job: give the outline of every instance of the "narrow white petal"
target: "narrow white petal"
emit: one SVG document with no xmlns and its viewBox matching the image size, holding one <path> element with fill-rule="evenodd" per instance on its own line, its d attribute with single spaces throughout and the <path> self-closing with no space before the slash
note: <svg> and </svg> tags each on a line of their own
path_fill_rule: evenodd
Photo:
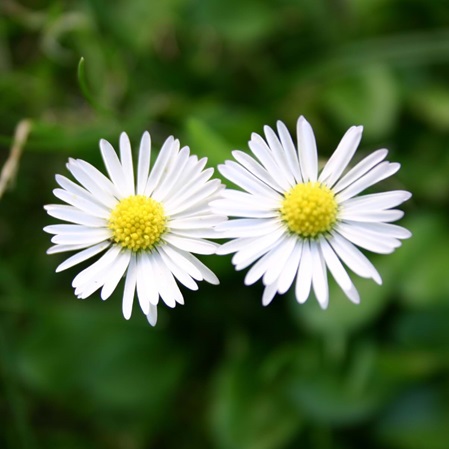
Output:
<svg viewBox="0 0 449 449">
<path fill-rule="evenodd" d="M 278 244 L 280 239 L 284 240 L 285 232 L 283 229 L 277 231 L 265 236 L 264 238 L 259 238 L 254 244 L 249 247 L 239 251 L 233 256 L 232 262 L 236 265 L 243 263 L 246 260 L 252 257 L 253 255 L 268 251 L 274 244 Z"/>
<path fill-rule="evenodd" d="M 260 258 L 249 270 L 246 275 L 244 280 L 244 284 L 248 286 L 253 284 L 259 280 L 265 273 L 269 267 L 272 262 L 272 254 L 274 250 L 269 251 Z"/>
<path fill-rule="evenodd" d="M 285 294 L 292 284 L 296 274 L 297 274 L 301 257 L 303 245 L 302 241 L 298 239 L 289 260 L 281 274 L 277 282 L 277 289 L 279 294 Z"/>
<path fill-rule="evenodd" d="M 191 229 L 195 229 L 211 227 L 222 224 L 226 220 L 226 216 L 208 215 L 204 215 L 191 218 L 177 218 L 170 221 L 169 225 L 170 229 L 176 230 Z"/>
<path fill-rule="evenodd" d="M 290 134 L 287 129 L 284 123 L 280 121 L 277 121 L 277 128 L 281 143 L 286 152 L 287 162 L 288 160 L 288 165 L 295 179 L 296 183 L 300 183 L 304 181 L 301 175 L 297 151 L 294 144 Z"/>
<path fill-rule="evenodd" d="M 340 259 L 356 274 L 364 278 L 372 278 L 376 283 L 380 285 L 382 281 L 380 276 L 373 264 L 369 261 L 367 257 L 350 242 L 336 233 L 333 233 L 331 238 L 328 240 L 334 250 Z"/>
<path fill-rule="evenodd" d="M 269 219 L 242 219 L 230 220 L 217 226 L 215 229 L 219 238 L 255 237 L 262 236 L 272 233 L 285 226 L 278 218 L 271 218 Z"/>
<path fill-rule="evenodd" d="M 154 327 L 156 325 L 157 321 L 157 316 L 158 318 L 157 311 L 157 306 L 151 305 L 150 304 L 150 309 L 148 314 L 147 315 L 147 319 L 150 325 Z"/>
<path fill-rule="evenodd" d="M 297 274 L 296 279 L 295 293 L 298 303 L 302 304 L 308 299 L 310 292 L 312 281 L 313 262 L 312 260 L 309 241 L 304 241 L 302 251 L 301 257 Z"/>
<path fill-rule="evenodd" d="M 101 242 L 110 239 L 111 235 L 110 230 L 106 229 L 96 229 L 98 230 L 87 233 L 63 234 L 54 235 L 51 239 L 52 243 L 63 245 L 67 245 L 88 244 L 93 245 Z"/>
<path fill-rule="evenodd" d="M 183 237 L 177 235 L 170 233 L 164 236 L 164 240 L 172 245 L 185 251 L 192 252 L 198 254 L 214 254 L 219 245 L 216 243 L 212 242 L 202 239 L 198 239 Z"/>
<path fill-rule="evenodd" d="M 282 193 L 285 189 L 278 182 L 275 176 L 266 170 L 262 165 L 249 155 L 242 151 L 236 150 L 232 152 L 232 154 L 238 163 L 255 176 L 274 190 Z"/>
<path fill-rule="evenodd" d="M 341 213 L 339 218 L 344 221 L 350 221 L 371 223 L 384 222 L 391 222 L 396 221 L 402 218 L 404 214 L 404 212 L 400 210 L 392 209 L 394 210 L 384 210 L 368 212 L 361 212 L 353 209 L 350 211 L 343 210 Z"/>
<path fill-rule="evenodd" d="M 104 271 L 110 267 L 114 262 L 118 256 L 122 248 L 112 245 L 106 253 L 101 256 L 97 261 L 82 271 L 73 279 L 72 284 L 73 287 L 76 288 L 85 284 L 98 277 Z"/>
<path fill-rule="evenodd" d="M 74 251 L 82 250 L 86 248 L 92 246 L 89 244 L 80 244 L 76 245 L 55 245 L 49 248 L 46 252 L 48 254 L 54 254 L 63 252 Z"/>
<path fill-rule="evenodd" d="M 219 285 L 219 280 L 217 276 L 205 265 L 193 255 L 187 252 L 183 252 L 182 255 L 200 272 L 203 279 L 209 283 L 215 285 Z"/>
<path fill-rule="evenodd" d="M 67 259 L 56 268 L 56 272 L 60 272 L 67 269 L 72 267 L 98 254 L 110 246 L 110 242 L 103 242 L 93 246 L 92 246 L 82 251 L 75 254 Z"/>
<path fill-rule="evenodd" d="M 272 252 L 272 262 L 267 270 L 264 275 L 263 280 L 263 284 L 268 285 L 274 283 L 278 279 L 285 267 L 289 262 L 290 256 L 294 249 L 295 245 L 297 241 L 297 238 L 293 236 L 288 236 Z"/>
<path fill-rule="evenodd" d="M 166 198 L 171 197 L 172 189 L 176 184 L 178 179 L 181 177 L 186 165 L 189 158 L 190 152 L 189 147 L 186 146 L 181 149 L 174 159 L 173 163 L 169 170 L 166 173 L 164 177 L 159 184 L 155 188 L 153 192 L 152 197 L 161 202 L 165 200 Z"/>
<path fill-rule="evenodd" d="M 139 256 L 143 259 L 142 264 L 142 273 L 145 277 L 142 283 L 142 287 L 145 291 L 146 303 L 150 305 L 157 305 L 159 301 L 159 296 L 160 294 L 158 284 L 159 286 L 160 278 L 155 269 L 154 257 L 154 253 L 143 253 Z"/>
<path fill-rule="evenodd" d="M 120 150 L 120 159 L 124 176 L 124 182 L 126 185 L 126 192 L 128 196 L 135 194 L 135 187 L 134 174 L 133 161 L 130 141 L 128 136 L 126 133 L 122 132 L 120 136 L 119 144 Z"/>
<path fill-rule="evenodd" d="M 184 304 L 184 299 L 182 294 L 178 286 L 172 273 L 168 267 L 164 262 L 159 252 L 153 252 L 153 261 L 157 264 L 161 274 L 161 281 L 160 285 L 164 287 L 161 290 L 161 294 L 162 298 L 166 304 L 170 307 L 175 307 L 176 303 Z"/>
<path fill-rule="evenodd" d="M 133 194 L 128 189 L 127 183 L 125 180 L 125 174 L 123 168 L 117 155 L 113 147 L 107 140 L 101 139 L 100 142 L 100 149 L 104 163 L 110 178 L 116 187 L 120 199 L 121 199 Z"/>
<path fill-rule="evenodd" d="M 312 272 L 312 283 L 315 294 L 319 304 L 322 309 L 326 309 L 328 307 L 329 297 L 329 290 L 328 286 L 326 265 L 322 256 L 319 249 L 319 243 L 314 241 L 310 243 L 310 250 L 313 267 Z"/>
<path fill-rule="evenodd" d="M 152 273 L 152 269 L 148 260 L 145 253 L 141 253 L 137 255 L 136 262 L 136 271 L 137 277 L 136 281 L 137 293 L 139 304 L 143 313 L 146 315 L 149 313 L 151 291 L 147 287 L 151 278 L 155 279 L 154 278 L 154 274 Z"/>
<path fill-rule="evenodd" d="M 402 243 L 398 240 L 390 237 L 379 238 L 377 234 L 372 234 L 362 228 L 358 228 L 349 224 L 341 223 L 336 227 L 336 231 L 345 238 L 360 247 L 376 253 L 385 254 L 389 254 L 393 252 L 395 248 L 399 247 Z"/>
<path fill-rule="evenodd" d="M 141 139 L 139 151 L 138 165 L 137 174 L 137 194 L 142 195 L 144 192 L 145 188 L 148 178 L 150 168 L 151 150 L 151 138 L 149 132 L 145 131 Z"/>
<path fill-rule="evenodd" d="M 54 225 L 49 225 L 43 228 L 44 231 L 50 234 L 58 234 L 89 233 L 98 230 L 98 228 L 85 226 L 81 225 L 71 224 L 58 224 Z"/>
<path fill-rule="evenodd" d="M 101 297 L 104 301 L 112 294 L 120 281 L 129 265 L 131 255 L 131 251 L 124 251 L 120 253 L 115 262 L 109 271 L 107 279 L 103 286 L 101 293 Z"/>
<path fill-rule="evenodd" d="M 264 290 L 262 298 L 262 302 L 263 306 L 266 306 L 270 304 L 274 297 L 276 293 L 276 286 L 272 284 L 271 285 L 267 285 Z"/>
<path fill-rule="evenodd" d="M 345 211 L 348 211 L 354 209 L 360 211 L 368 211 L 389 209 L 397 206 L 411 198 L 411 193 L 406 191 L 392 191 L 370 194 L 352 198 L 345 201 L 342 206 Z"/>
<path fill-rule="evenodd" d="M 53 190 L 53 194 L 58 198 L 67 203 L 91 215 L 102 218 L 109 219 L 110 211 L 103 206 L 101 206 L 97 203 L 91 201 L 86 198 L 67 191 L 63 189 L 58 188 Z"/>
<path fill-rule="evenodd" d="M 165 246 L 164 246 L 157 249 L 160 254 L 163 261 L 179 282 L 189 289 L 194 291 L 198 290 L 198 286 L 196 283 L 184 268 L 175 263 L 175 261 L 170 258 L 164 250 Z"/>
<path fill-rule="evenodd" d="M 132 308 L 135 294 L 137 278 L 137 274 L 136 255 L 132 253 L 130 260 L 128 268 L 126 275 L 123 298 L 122 303 L 122 309 L 124 317 L 127 321 L 130 319 L 132 312 Z"/>
<path fill-rule="evenodd" d="M 355 166 L 345 175 L 336 183 L 332 190 L 336 193 L 342 190 L 353 183 L 362 176 L 369 171 L 374 167 L 384 160 L 388 153 L 388 150 L 384 149 L 381 149 L 374 152 L 362 160 Z"/>
<path fill-rule="evenodd" d="M 367 188 L 391 176 L 399 170 L 401 164 L 397 163 L 382 162 L 377 166 L 350 185 L 345 189 L 336 195 L 336 199 L 338 202 L 342 202 L 356 195 Z"/>
<path fill-rule="evenodd" d="M 345 269 L 337 256 L 332 248 L 326 240 L 322 239 L 320 242 L 320 249 L 323 257 L 329 270 L 337 283 L 352 302 L 356 304 L 360 303 L 360 297 L 351 280 Z"/>
<path fill-rule="evenodd" d="M 159 248 L 165 252 L 168 257 L 172 259 L 174 263 L 181 267 L 195 280 L 202 281 L 204 278 L 200 270 L 196 266 L 189 258 L 189 253 L 180 250 L 167 244 Z"/>
<path fill-rule="evenodd" d="M 160 181 L 169 163 L 171 158 L 174 157 L 177 151 L 177 146 L 179 146 L 179 142 L 174 140 L 174 139 L 171 135 L 164 143 L 159 153 L 154 165 L 152 169 L 148 180 L 144 190 L 144 195 L 151 196 L 155 188 Z"/>
<path fill-rule="evenodd" d="M 305 118 L 302 115 L 297 122 L 298 152 L 301 171 L 304 182 L 317 180 L 318 165 L 317 150 L 315 138 L 312 128 Z"/>
<path fill-rule="evenodd" d="M 267 142 L 272 151 L 275 160 L 282 173 L 278 173 L 288 182 L 288 187 L 293 187 L 296 183 L 293 173 L 289 165 L 289 161 L 287 157 L 286 151 L 283 147 L 279 139 L 273 130 L 269 127 L 265 125 L 264 131 Z"/>
<path fill-rule="evenodd" d="M 82 225 L 86 226 L 97 227 L 105 227 L 107 223 L 105 219 L 93 216 L 72 206 L 62 205 L 46 205 L 44 207 L 49 215 L 53 217 L 64 221 Z"/>
<path fill-rule="evenodd" d="M 248 144 L 250 149 L 257 158 L 273 178 L 275 178 L 277 182 L 284 190 L 288 190 L 290 186 L 288 180 L 285 176 L 284 170 L 279 165 L 274 156 L 272 152 L 266 143 L 260 135 L 253 133 L 250 140 Z"/>
<path fill-rule="evenodd" d="M 230 181 L 237 185 L 247 192 L 269 198 L 278 198 L 278 193 L 249 172 L 240 165 L 232 161 L 226 161 L 225 164 L 219 165 L 218 169 L 221 174 Z"/>
<path fill-rule="evenodd" d="M 89 191 L 70 180 L 61 175 L 56 175 L 55 178 L 58 184 L 64 189 L 72 194 L 83 198 L 107 210 L 111 209 L 111 205 L 115 205 L 116 201 L 113 197 L 108 195 L 108 194 L 97 197 Z M 106 197 L 106 203 L 102 200 Z"/>
<path fill-rule="evenodd" d="M 377 234 L 380 238 L 385 237 L 389 238 L 404 239 L 410 238 L 412 235 L 410 231 L 400 226 L 388 223 L 350 223 L 351 226 L 356 226 L 361 228 L 363 232 L 368 232 L 372 234 Z"/>
<path fill-rule="evenodd" d="M 118 192 L 116 186 L 106 176 L 93 166 L 86 161 L 70 159 L 67 165 L 68 169 L 79 183 L 89 191 L 100 202 L 108 207 L 112 208 L 117 204 Z"/>
<path fill-rule="evenodd" d="M 325 166 L 319 177 L 319 181 L 326 184 L 330 189 L 340 177 L 348 165 L 355 153 L 362 137 L 363 127 L 361 126 L 353 126 L 346 132 L 335 151 Z"/>
</svg>

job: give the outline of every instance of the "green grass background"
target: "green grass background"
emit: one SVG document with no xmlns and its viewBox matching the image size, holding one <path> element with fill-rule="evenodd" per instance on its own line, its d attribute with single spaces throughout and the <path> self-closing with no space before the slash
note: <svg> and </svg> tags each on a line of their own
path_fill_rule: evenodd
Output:
<svg viewBox="0 0 449 449">
<path fill-rule="evenodd" d="M 0 4 L 0 164 L 6 160 L 16 124 L 26 117 L 34 122 L 15 182 L 0 201 L 0 448 L 189 449 L 298 449 L 448 449 L 449 443 L 449 242 L 447 209 L 449 202 L 449 5 L 444 0 L 157 0 L 2 0 Z M 329 158 L 345 131 L 354 124 L 365 128 L 357 159 L 382 146 L 390 150 L 389 159 L 403 164 L 398 176 L 383 182 L 380 189 L 406 189 L 414 193 L 401 223 L 415 235 L 391 256 L 370 256 L 385 280 L 382 286 L 354 277 L 363 302 L 354 307 L 332 283 L 329 310 L 322 312 L 313 297 L 301 307 L 291 294 L 276 298 L 268 308 L 261 305 L 262 286 L 243 287 L 244 273 L 235 273 L 228 257 L 203 258 L 222 279 L 219 288 L 203 284 L 198 292 L 184 291 L 187 305 L 170 310 L 161 305 L 158 326 L 151 328 L 136 305 L 132 319 L 126 323 L 121 314 L 122 286 L 104 303 L 97 293 L 85 301 L 75 299 L 70 283 L 80 267 L 55 275 L 54 269 L 67 255 L 46 256 L 49 238 L 41 228 L 56 221 L 46 215 L 42 205 L 53 202 L 54 174 L 66 174 L 67 157 L 80 157 L 103 169 L 98 148 L 99 138 L 107 138 L 116 146 L 120 132 L 127 131 L 135 147 L 144 129 L 150 130 L 156 150 L 171 133 L 214 166 L 230 157 L 232 148 L 246 149 L 251 134 L 282 119 L 293 133 L 299 114 L 309 119 L 316 133 L 321 158 Z M 84 83 L 88 90 L 87 101 L 76 75 L 80 56 L 85 58 Z"/>
</svg>

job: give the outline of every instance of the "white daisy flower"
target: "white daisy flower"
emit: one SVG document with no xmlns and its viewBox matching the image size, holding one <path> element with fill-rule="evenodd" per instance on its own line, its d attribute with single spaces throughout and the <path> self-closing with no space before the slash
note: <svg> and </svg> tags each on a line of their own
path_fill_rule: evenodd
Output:
<svg viewBox="0 0 449 449">
<path fill-rule="evenodd" d="M 101 297 L 104 301 L 111 295 L 124 275 L 123 314 L 126 319 L 130 318 L 136 291 L 140 306 L 152 326 L 156 325 L 159 296 L 169 308 L 185 302 L 176 280 L 191 290 L 198 290 L 197 281 L 205 280 L 213 284 L 220 283 L 213 272 L 190 253 L 213 254 L 218 245 L 206 239 L 216 237 L 212 227 L 225 219 L 211 212 L 208 203 L 217 196 L 223 186 L 219 180 L 210 180 L 213 173 L 213 168 L 204 169 L 207 158 L 200 159 L 190 154 L 189 147 L 180 148 L 179 140 L 169 137 L 165 142 L 150 172 L 151 141 L 149 132 L 145 132 L 142 137 L 139 150 L 136 183 L 130 141 L 125 132 L 120 135 L 120 159 L 109 142 L 100 140 L 100 149 L 109 177 L 104 175 L 89 163 L 78 159 L 69 159 L 67 167 L 78 184 L 61 175 L 56 175 L 56 180 L 60 187 L 54 190 L 54 195 L 69 205 L 45 205 L 48 215 L 72 224 L 58 224 L 45 227 L 45 231 L 54 235 L 51 240 L 55 245 L 48 250 L 49 254 L 70 251 L 78 251 L 57 267 L 58 273 L 105 251 L 103 255 L 75 277 L 72 284 L 78 298 L 85 299 L 101 287 Z"/>
<path fill-rule="evenodd" d="M 254 264 L 245 276 L 245 285 L 251 285 L 261 278 L 265 287 L 262 300 L 264 305 L 269 304 L 275 295 L 287 292 L 295 280 L 295 293 L 298 303 L 304 303 L 313 289 L 320 306 L 325 310 L 329 300 L 327 268 L 350 300 L 359 304 L 360 297 L 343 264 L 361 277 L 370 278 L 381 285 L 381 277 L 370 261 L 356 246 L 377 253 L 388 254 L 401 245 L 401 240 L 412 236 L 408 230 L 390 223 L 401 218 L 404 212 L 393 208 L 412 197 L 409 192 L 401 190 L 357 196 L 362 191 L 397 172 L 401 165 L 384 161 L 388 150 L 377 150 L 349 170 L 345 171 L 356 150 L 362 136 L 362 126 L 352 127 L 345 134 L 336 150 L 323 169 L 319 173 L 316 143 L 312 128 L 305 118 L 299 117 L 297 124 L 298 144 L 296 148 L 283 122 L 277 121 L 277 134 L 268 126 L 264 127 L 265 139 L 253 132 L 249 146 L 255 158 L 242 151 L 233 151 L 236 162 L 230 160 L 218 167 L 222 175 L 245 191 L 227 189 L 222 192 L 222 198 L 211 202 L 212 210 L 217 213 L 239 218 L 216 225 L 222 237 L 233 238 L 218 249 L 217 254 L 235 253 L 232 261 L 238 271 Z"/>
</svg>

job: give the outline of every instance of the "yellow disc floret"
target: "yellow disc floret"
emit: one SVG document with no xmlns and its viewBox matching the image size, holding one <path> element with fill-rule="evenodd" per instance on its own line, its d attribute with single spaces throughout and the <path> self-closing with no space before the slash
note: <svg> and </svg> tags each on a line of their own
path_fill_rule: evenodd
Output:
<svg viewBox="0 0 449 449">
<path fill-rule="evenodd" d="M 107 225 L 112 232 L 112 240 L 126 249 L 133 251 L 149 251 L 160 241 L 161 237 L 166 230 L 166 224 L 167 220 L 162 205 L 154 199 L 141 195 L 134 195 L 121 200 L 112 211 Z"/>
<path fill-rule="evenodd" d="M 289 230 L 303 238 L 315 238 L 320 235 L 329 232 L 333 227 L 337 220 L 338 204 L 332 191 L 324 185 L 318 182 L 299 183 L 286 193 L 280 209 L 281 218 L 286 224 Z"/>
</svg>

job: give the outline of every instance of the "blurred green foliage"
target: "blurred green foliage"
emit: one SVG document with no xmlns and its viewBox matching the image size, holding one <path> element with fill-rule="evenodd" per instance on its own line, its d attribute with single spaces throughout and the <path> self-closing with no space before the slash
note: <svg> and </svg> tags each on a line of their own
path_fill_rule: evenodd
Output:
<svg viewBox="0 0 449 449">
<path fill-rule="evenodd" d="M 5 162 L 17 122 L 27 117 L 34 123 L 14 186 L 0 200 L 0 448 L 56 448 L 135 449 L 154 448 L 291 449 L 299 447 L 319 449 L 447 449 L 449 445 L 449 227 L 449 9 L 445 1 L 397 0 L 116 0 L 1 0 L 0 13 L 0 165 Z M 157 147 L 172 133 L 213 166 L 229 158 L 233 148 L 245 149 L 251 133 L 282 119 L 293 132 L 298 115 L 304 114 L 315 128 L 321 157 L 329 157 L 348 126 L 362 124 L 365 131 L 358 157 L 382 146 L 390 149 L 390 159 L 403 163 L 396 179 L 384 182 L 382 188 L 404 188 L 414 193 L 402 222 L 415 236 L 393 255 L 371 257 L 384 279 L 382 286 L 356 278 L 363 302 L 354 307 L 333 284 L 329 310 L 323 313 L 312 298 L 302 307 L 288 293 L 266 308 L 261 307 L 261 286 L 243 287 L 243 274 L 234 272 L 228 257 L 206 259 L 222 280 L 221 287 L 203 285 L 197 293 L 184 292 L 187 305 L 168 311 L 161 306 L 158 327 L 150 328 L 137 308 L 129 323 L 121 317 L 121 288 L 104 304 L 97 295 L 83 302 L 75 299 L 70 285 L 76 269 L 56 275 L 53 270 L 65 255 L 45 256 L 50 239 L 40 229 L 50 222 L 41 205 L 53 202 L 54 173 L 64 173 L 67 157 L 82 157 L 101 168 L 98 140 L 103 137 L 116 144 L 120 132 L 126 130 L 135 144 L 148 128 Z M 86 98 L 76 76 L 81 56 L 85 60 L 83 81 L 89 93 Z"/>
</svg>

